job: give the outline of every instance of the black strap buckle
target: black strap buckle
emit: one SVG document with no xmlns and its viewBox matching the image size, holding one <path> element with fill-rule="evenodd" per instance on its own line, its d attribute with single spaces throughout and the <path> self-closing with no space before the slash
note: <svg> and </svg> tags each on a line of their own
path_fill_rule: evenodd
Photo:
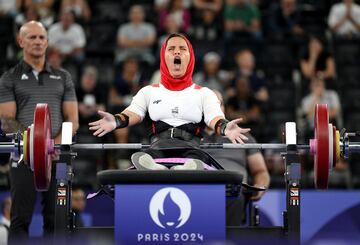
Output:
<svg viewBox="0 0 360 245">
<path fill-rule="evenodd" d="M 170 138 L 174 138 L 174 134 L 175 128 L 171 128 L 169 129 L 170 131 Z"/>
<path fill-rule="evenodd" d="M 186 134 L 186 132 L 181 129 L 173 127 L 174 128 L 170 128 L 168 129 L 170 132 L 170 138 L 178 138 L 186 140 L 184 139 L 186 138 L 184 134 Z"/>
</svg>

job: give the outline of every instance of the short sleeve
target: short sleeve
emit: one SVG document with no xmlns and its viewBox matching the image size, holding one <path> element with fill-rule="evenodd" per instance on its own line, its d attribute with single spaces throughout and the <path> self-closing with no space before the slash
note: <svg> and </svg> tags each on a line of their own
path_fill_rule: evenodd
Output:
<svg viewBox="0 0 360 245">
<path fill-rule="evenodd" d="M 149 100 L 151 91 L 151 86 L 146 86 L 138 91 L 138 93 L 134 96 L 132 101 L 130 105 L 125 109 L 129 111 L 130 111 L 140 116 L 143 121 L 148 109 Z"/>
<path fill-rule="evenodd" d="M 56 29 L 55 25 L 54 25 L 50 26 L 50 27 L 48 31 L 48 45 L 51 47 L 55 45 L 55 38 L 54 38 L 56 35 Z"/>
<path fill-rule="evenodd" d="M 332 6 L 328 16 L 328 25 L 330 28 L 334 27 L 336 23 L 338 20 L 336 12 L 336 6 L 334 6 L 336 5 Z"/>
<path fill-rule="evenodd" d="M 0 103 L 15 101 L 15 98 L 13 90 L 14 82 L 12 78 L 10 77 L 8 72 L 7 72 L 3 74 L 0 79 Z"/>
<path fill-rule="evenodd" d="M 221 105 L 219 100 L 216 95 L 213 91 L 205 87 L 203 87 L 202 89 L 201 87 L 203 94 L 203 105 L 204 121 L 208 126 L 210 123 L 214 118 L 219 116 L 224 117 L 224 114 L 221 109 Z"/>
<path fill-rule="evenodd" d="M 312 96 L 310 95 L 308 95 L 302 99 L 301 104 L 301 109 L 302 113 L 306 114 L 312 104 Z"/>
<path fill-rule="evenodd" d="M 156 31 L 153 25 L 151 24 L 147 24 L 147 32 L 148 36 L 155 36 L 156 35 Z"/>
<path fill-rule="evenodd" d="M 83 29 L 80 25 L 76 25 L 75 27 L 75 31 L 77 38 L 76 36 L 75 42 L 75 46 L 78 48 L 83 48 L 85 46 L 86 42 L 85 34 Z"/>
<path fill-rule="evenodd" d="M 64 70 L 65 76 L 65 86 L 63 100 L 66 101 L 77 101 L 75 90 L 74 83 L 71 76 L 69 72 L 65 71 Z"/>
<path fill-rule="evenodd" d="M 329 91 L 331 104 L 330 105 L 331 109 L 336 108 L 336 109 L 340 109 L 341 108 L 340 101 L 338 94 L 334 91 Z"/>
<path fill-rule="evenodd" d="M 128 29 L 126 24 L 124 25 L 123 25 L 119 27 L 117 36 L 118 38 L 127 37 L 128 35 Z"/>
</svg>

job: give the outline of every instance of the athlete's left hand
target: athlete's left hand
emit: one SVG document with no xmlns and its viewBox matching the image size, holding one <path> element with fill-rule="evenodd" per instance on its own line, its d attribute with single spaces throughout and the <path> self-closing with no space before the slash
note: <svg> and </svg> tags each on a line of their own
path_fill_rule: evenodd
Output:
<svg viewBox="0 0 360 245">
<path fill-rule="evenodd" d="M 248 128 L 242 128 L 237 125 L 242 121 L 242 118 L 238 118 L 231 121 L 227 124 L 224 132 L 226 137 L 234 144 L 239 143 L 244 144 L 244 141 L 248 140 L 248 139 L 244 134 L 250 131 L 252 129 Z"/>
</svg>

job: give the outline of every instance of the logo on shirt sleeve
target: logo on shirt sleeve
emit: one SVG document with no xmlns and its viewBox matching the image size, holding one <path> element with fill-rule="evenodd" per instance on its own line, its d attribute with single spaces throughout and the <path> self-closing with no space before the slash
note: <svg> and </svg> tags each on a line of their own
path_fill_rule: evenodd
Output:
<svg viewBox="0 0 360 245">
<path fill-rule="evenodd" d="M 49 78 L 59 80 L 61 79 L 61 76 L 51 75 L 49 75 Z"/>
<path fill-rule="evenodd" d="M 154 99 L 153 104 L 159 104 L 161 101 L 161 99 L 157 100 L 155 100 Z"/>
<path fill-rule="evenodd" d="M 29 78 L 26 74 L 22 74 L 21 79 L 22 80 L 28 80 Z"/>
</svg>

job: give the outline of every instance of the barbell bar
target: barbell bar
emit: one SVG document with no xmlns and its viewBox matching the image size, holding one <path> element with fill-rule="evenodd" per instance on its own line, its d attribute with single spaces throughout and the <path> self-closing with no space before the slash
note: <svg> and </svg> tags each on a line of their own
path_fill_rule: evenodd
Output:
<svg viewBox="0 0 360 245">
<path fill-rule="evenodd" d="M 270 150 L 280 150 L 278 151 L 286 150 L 287 146 L 286 144 L 278 143 L 247 143 L 243 144 L 221 143 L 204 143 L 200 145 L 200 149 L 247 149 Z M 133 143 L 111 143 L 91 144 L 77 143 L 70 146 L 74 150 L 84 150 L 88 149 L 94 150 L 131 149 L 146 149 L 151 146 L 147 144 Z M 360 152 L 360 142 L 350 142 L 348 146 L 347 146 L 352 153 L 356 152 Z M 307 151 L 311 148 L 309 144 L 297 144 L 296 146 L 297 150 L 303 150 Z M 61 145 L 54 145 L 55 149 L 61 149 Z M 342 147 L 344 143 L 340 142 L 340 147 Z"/>
<path fill-rule="evenodd" d="M 261 150 L 270 149 L 286 150 L 286 144 L 261 144 L 255 143 L 243 144 L 221 143 L 205 143 L 200 145 L 200 149 L 257 149 Z M 112 144 L 106 143 L 108 144 L 75 144 L 71 146 L 72 149 L 77 150 L 85 150 L 87 149 L 98 150 L 125 149 L 146 149 L 150 147 L 150 145 L 144 144 L 135 143 L 117 144 Z M 297 148 L 306 150 L 309 149 L 309 145 L 297 145 Z M 57 144 L 54 149 L 60 149 L 61 147 Z"/>
<path fill-rule="evenodd" d="M 275 150 L 282 151 L 286 150 L 287 145 L 280 143 L 247 143 L 243 144 L 221 143 L 205 143 L 200 145 L 200 149 L 247 149 L 270 150 Z M 72 150 L 116 150 L 127 149 L 131 150 L 142 149 L 146 149 L 151 146 L 147 144 L 133 143 L 114 143 L 92 144 L 76 143 L 70 146 Z M 16 143 L 8 143 L 0 142 L 0 153 L 6 153 L 18 151 L 18 147 Z M 351 142 L 346 146 L 351 153 L 360 152 L 360 142 Z M 309 144 L 297 144 L 296 146 L 297 150 L 303 150 L 307 151 L 311 148 Z M 23 150 L 22 154 L 27 155 L 26 150 L 21 142 L 20 146 Z M 63 147 L 59 144 L 54 145 L 54 149 L 59 149 L 60 151 Z M 343 143 L 341 141 L 339 147 L 343 147 Z M 24 161 L 27 162 L 27 159 L 24 158 Z"/>
<path fill-rule="evenodd" d="M 34 123 L 25 130 L 19 138 L 19 133 L 7 134 L 16 139 L 12 142 L 0 143 L 0 153 L 16 152 L 22 156 L 22 160 L 33 170 L 34 174 L 35 187 L 39 191 L 44 191 L 48 189 L 51 177 L 51 171 L 52 165 L 51 154 L 57 149 L 61 150 L 67 147 L 70 151 L 83 150 L 137 149 L 145 149 L 150 147 L 150 145 L 136 143 L 120 144 L 73 144 L 69 145 L 55 144 L 51 136 L 51 120 L 49 108 L 47 104 L 37 104 L 34 113 Z M 314 124 L 314 138 L 310 140 L 309 144 L 297 144 L 295 149 L 309 151 L 314 157 L 315 188 L 326 189 L 328 185 L 329 174 L 339 159 L 341 155 L 346 157 L 353 152 L 360 152 L 360 143 L 354 142 L 350 143 L 347 137 L 340 137 L 340 132 L 332 125 L 328 123 L 328 112 L 327 105 L 321 104 L 315 105 Z M 237 144 L 225 143 L 221 144 L 217 143 L 206 143 L 199 146 L 203 149 L 215 148 L 222 149 L 257 149 L 261 150 L 268 149 L 287 151 L 287 144 L 265 144 L 255 143 Z"/>
<path fill-rule="evenodd" d="M 272 150 L 285 151 L 287 147 L 287 144 L 277 143 L 247 143 L 243 144 L 221 143 L 204 143 L 200 145 L 200 149 L 249 149 L 268 150 Z M 131 150 L 142 149 L 146 149 L 151 146 L 147 144 L 133 143 L 105 143 L 93 144 L 77 143 L 70 146 L 72 150 L 122 150 L 127 149 Z M 0 153 L 6 153 L 18 151 L 18 147 L 16 143 L 10 143 L 0 142 Z M 350 142 L 346 147 L 351 153 L 360 152 L 360 142 Z M 296 146 L 297 150 L 309 151 L 311 147 L 309 144 L 297 144 Z M 25 157 L 27 154 L 26 149 L 21 142 L 20 146 L 23 150 L 24 158 L 25 163 L 29 161 Z M 63 147 L 59 144 L 54 145 L 54 149 L 59 149 L 60 151 Z M 344 145 L 343 142 L 339 142 L 339 147 L 343 148 Z M 24 134 L 24 141 L 26 141 L 26 137 Z"/>
</svg>

